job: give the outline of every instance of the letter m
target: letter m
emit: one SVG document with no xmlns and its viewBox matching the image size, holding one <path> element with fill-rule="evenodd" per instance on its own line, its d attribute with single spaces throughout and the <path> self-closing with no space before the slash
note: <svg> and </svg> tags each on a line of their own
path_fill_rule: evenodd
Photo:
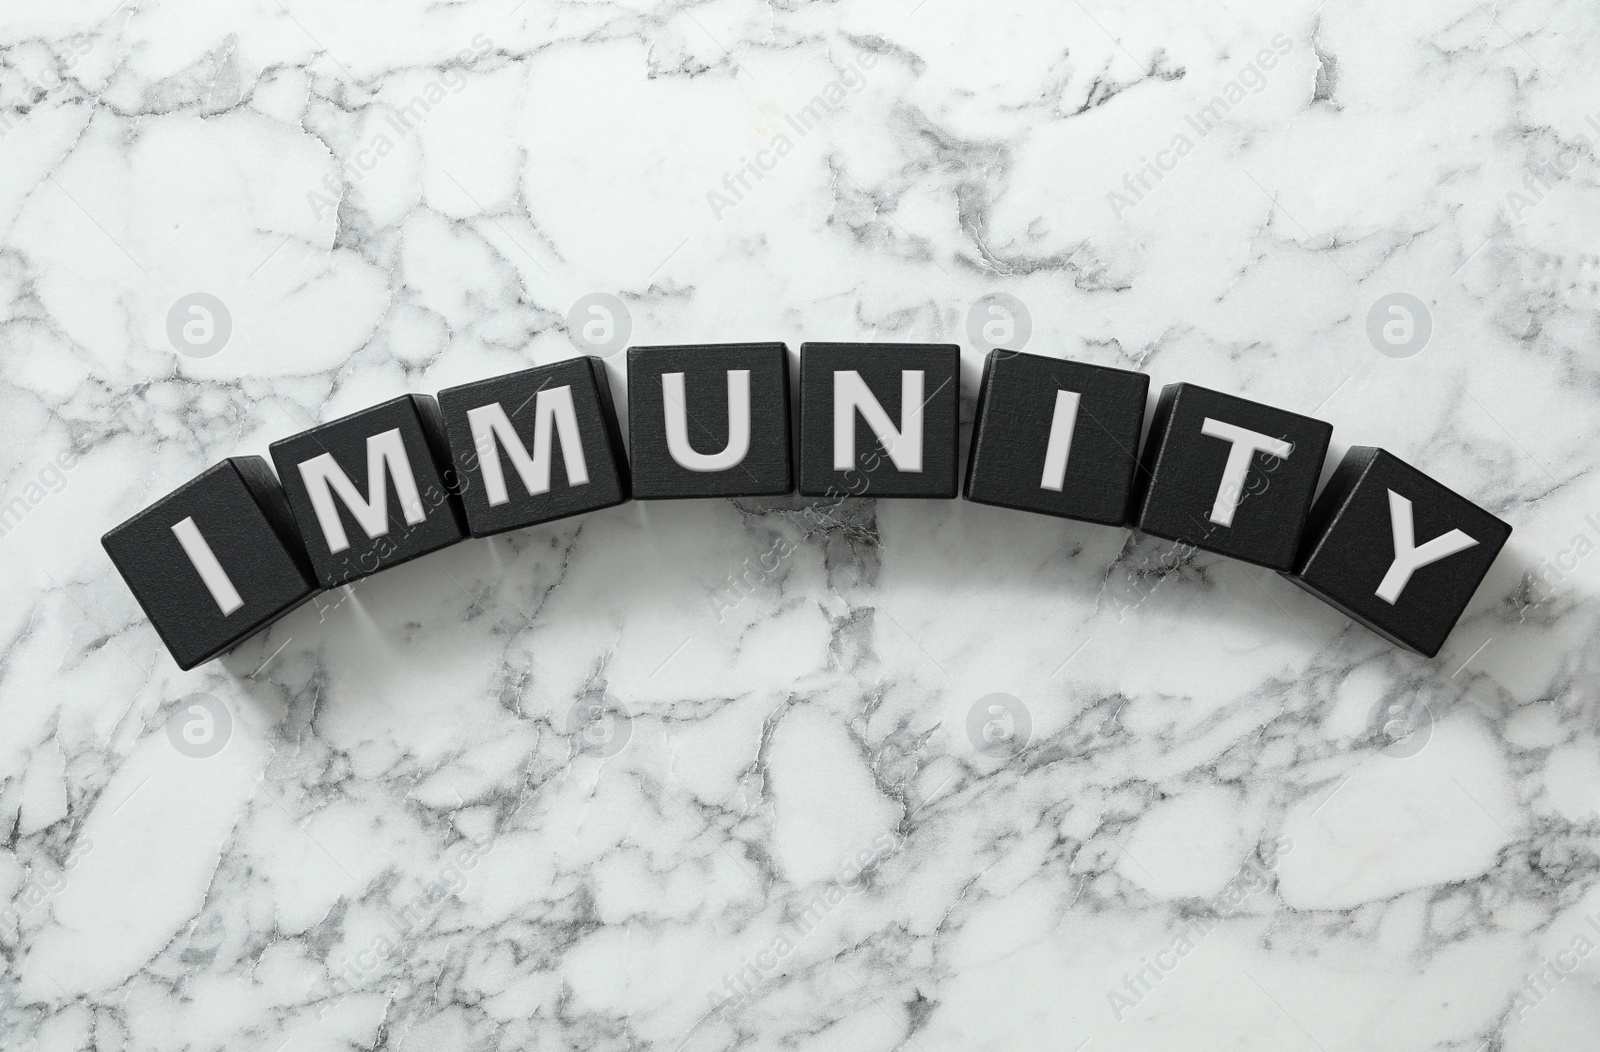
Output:
<svg viewBox="0 0 1600 1052">
<path fill-rule="evenodd" d="M 349 477 L 328 452 L 301 463 L 299 471 L 330 552 L 336 554 L 349 548 L 350 544 L 333 498 L 337 494 L 370 540 L 389 532 L 387 484 L 391 476 L 407 525 L 422 523 L 426 516 L 399 428 L 367 438 L 368 495 L 363 497 Z"/>
<path fill-rule="evenodd" d="M 558 436 L 568 485 L 574 487 L 587 484 L 589 480 L 579 424 L 570 386 L 538 391 L 534 411 L 534 448 L 531 456 L 499 402 L 469 410 L 467 416 L 480 462 L 490 507 L 496 507 L 508 503 L 510 498 L 497 445 L 503 447 L 530 496 L 538 496 L 551 491 L 552 431 Z"/>
</svg>

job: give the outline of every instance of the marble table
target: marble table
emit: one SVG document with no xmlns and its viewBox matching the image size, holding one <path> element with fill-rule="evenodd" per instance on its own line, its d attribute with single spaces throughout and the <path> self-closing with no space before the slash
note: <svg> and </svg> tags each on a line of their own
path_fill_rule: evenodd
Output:
<svg viewBox="0 0 1600 1052">
<path fill-rule="evenodd" d="M 0 11 L 0 715 L 1 1045 L 9 1049 L 898 1049 L 1542 1050 L 1593 1047 L 1600 1018 L 1600 765 L 1595 546 L 1600 543 L 1600 107 L 1593 11 L 1581 3 L 1315 0 L 1231 4 L 933 0 L 638 3 L 19 0 Z M 1335 448 L 1380 444 L 1512 523 L 1517 532 L 1437 660 L 1404 653 L 1271 574 L 1120 531 L 954 502 L 755 500 L 638 503 L 445 551 L 318 598 L 218 662 L 180 674 L 97 544 L 101 533 L 211 464 L 376 402 L 586 353 L 602 356 L 625 410 L 627 344 L 810 339 L 961 343 L 966 426 L 985 345 L 996 343 L 1202 384 L 1332 421 Z"/>
</svg>

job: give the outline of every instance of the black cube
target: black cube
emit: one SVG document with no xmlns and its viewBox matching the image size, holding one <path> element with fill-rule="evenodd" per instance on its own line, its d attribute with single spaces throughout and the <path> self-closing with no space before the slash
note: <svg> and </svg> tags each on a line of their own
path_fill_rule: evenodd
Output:
<svg viewBox="0 0 1600 1052">
<path fill-rule="evenodd" d="M 325 588 L 337 587 L 461 541 L 468 535 L 460 502 L 447 483 L 449 464 L 438 406 L 433 397 L 406 394 L 271 444 L 270 452 L 317 580 Z"/>
<path fill-rule="evenodd" d="M 793 490 L 788 354 L 783 343 L 633 347 L 628 356 L 629 429 L 633 488 L 635 499 L 696 498 L 785 495 Z"/>
<path fill-rule="evenodd" d="M 447 389 L 437 396 L 470 533 L 479 538 L 548 522 L 627 502 L 630 494 L 630 478 L 604 365 L 596 358 L 580 357 Z"/>
<path fill-rule="evenodd" d="M 1382 448 L 1356 446 L 1347 452 L 1312 509 L 1305 548 L 1289 579 L 1391 641 L 1428 657 L 1435 657 L 1512 532 L 1511 526 Z"/>
<path fill-rule="evenodd" d="M 188 670 L 228 650 L 293 610 L 318 590 L 285 497 L 264 458 L 238 456 L 215 465 L 105 534 L 101 543 L 180 669 Z"/>
<path fill-rule="evenodd" d="M 987 356 L 980 386 L 964 489 L 965 500 L 1111 526 L 1125 526 L 1130 514 L 1149 379 L 1141 373 L 998 349 Z"/>
<path fill-rule="evenodd" d="M 959 394 L 959 349 L 952 345 L 832 343 L 806 343 L 801 348 L 800 385 L 800 494 L 815 497 L 955 498 L 958 486 Z"/>
<path fill-rule="evenodd" d="M 1145 533 L 1281 571 L 1292 569 L 1331 438 L 1332 425 L 1315 419 L 1182 382 L 1162 389 L 1142 459 L 1137 525 Z"/>
</svg>

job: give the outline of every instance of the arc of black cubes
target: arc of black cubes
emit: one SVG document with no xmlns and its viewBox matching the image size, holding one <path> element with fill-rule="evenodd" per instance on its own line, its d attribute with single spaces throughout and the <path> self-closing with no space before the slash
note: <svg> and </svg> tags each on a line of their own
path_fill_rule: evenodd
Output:
<svg viewBox="0 0 1600 1052">
<path fill-rule="evenodd" d="M 798 490 L 803 496 L 954 499 L 958 489 L 959 349 L 953 345 L 806 343 L 800 351 L 798 456 L 792 450 L 789 355 L 783 343 L 632 347 L 628 357 L 631 464 L 625 453 L 603 363 L 585 356 L 423 395 L 401 396 L 271 444 L 275 474 L 262 457 L 229 457 L 105 534 L 103 545 L 180 668 L 189 669 L 226 651 L 316 594 L 466 539 L 527 527 L 638 499 L 776 496 Z M 967 500 L 1142 532 L 1270 568 L 1401 646 L 1434 657 L 1512 531 L 1509 525 L 1383 449 L 1352 446 L 1313 503 L 1333 427 L 1308 417 L 1182 382 L 1163 388 L 1139 457 L 1149 379 L 1143 374 L 998 349 L 985 362 L 962 493 Z"/>
</svg>

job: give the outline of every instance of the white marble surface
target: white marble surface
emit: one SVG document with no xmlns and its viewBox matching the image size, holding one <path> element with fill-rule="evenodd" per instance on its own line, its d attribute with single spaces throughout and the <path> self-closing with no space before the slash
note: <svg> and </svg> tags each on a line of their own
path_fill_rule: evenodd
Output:
<svg viewBox="0 0 1600 1052">
<path fill-rule="evenodd" d="M 1600 765 L 1596 606 L 1600 112 L 1593 8 L 1531 0 L 976 3 L 972 0 L 652 3 L 77 0 L 15 2 L 0 11 L 0 396 L 7 533 L 0 540 L 0 899 L 0 1044 L 9 1049 L 1261 1049 L 1579 1049 L 1600 1029 Z M 1269 574 L 1113 531 L 952 502 L 861 503 L 818 527 L 795 501 L 635 505 L 437 554 L 312 603 L 219 663 L 179 674 L 97 545 L 99 534 L 213 462 L 404 391 L 425 391 L 575 354 L 570 306 L 595 292 L 626 303 L 634 342 L 858 338 L 963 342 L 967 417 L 981 360 L 966 334 L 971 305 L 992 292 L 1016 296 L 1032 318 L 1027 349 L 1191 380 L 1332 420 L 1335 445 L 1382 444 L 1510 521 L 1518 531 L 1437 661 L 1406 655 Z M 1409 358 L 1379 353 L 1367 335 L 1372 305 L 1393 292 L 1418 297 L 1432 318 L 1429 343 Z M 1031 727 L 1021 754 L 990 756 L 968 739 L 968 712 L 991 693 L 1019 698 Z M 224 303 L 232 334 L 209 358 L 174 352 L 168 312 L 197 291 Z M 610 695 L 632 715 L 575 733 L 572 712 Z M 1422 728 L 1387 748 L 1372 716 L 1393 704 Z"/>
</svg>

